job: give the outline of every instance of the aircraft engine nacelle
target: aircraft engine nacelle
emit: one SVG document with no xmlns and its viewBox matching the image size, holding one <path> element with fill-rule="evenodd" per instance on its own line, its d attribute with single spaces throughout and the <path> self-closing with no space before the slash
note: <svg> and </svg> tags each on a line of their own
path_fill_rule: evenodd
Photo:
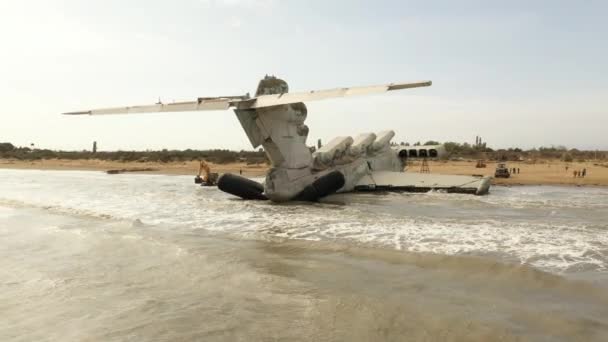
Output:
<svg viewBox="0 0 608 342">
<path fill-rule="evenodd" d="M 428 145 L 424 146 L 397 146 L 393 147 L 396 152 L 398 156 L 401 160 L 414 159 L 437 159 L 442 157 L 446 155 L 446 151 L 444 145 Z"/>
</svg>

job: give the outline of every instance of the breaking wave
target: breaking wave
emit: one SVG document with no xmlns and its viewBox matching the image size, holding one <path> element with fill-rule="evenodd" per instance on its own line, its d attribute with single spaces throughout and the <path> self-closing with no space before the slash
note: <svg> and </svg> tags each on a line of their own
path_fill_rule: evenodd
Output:
<svg viewBox="0 0 608 342">
<path fill-rule="evenodd" d="M 97 172 L 0 170 L 3 181 L 0 185 L 0 206 L 34 207 L 56 213 L 105 219 L 125 220 L 139 226 L 151 225 L 183 230 L 202 230 L 232 235 L 239 238 L 277 240 L 303 240 L 347 243 L 352 245 L 377 246 L 409 252 L 421 252 L 448 255 L 470 255 L 489 256 L 503 262 L 528 265 L 556 273 L 589 272 L 606 272 L 608 267 L 608 189 L 537 186 L 494 187 L 490 195 L 481 197 L 433 192 L 422 194 L 343 194 L 331 196 L 319 203 L 299 203 L 277 204 L 236 199 L 213 188 L 194 186 L 191 177 L 151 175 L 108 175 Z"/>
</svg>

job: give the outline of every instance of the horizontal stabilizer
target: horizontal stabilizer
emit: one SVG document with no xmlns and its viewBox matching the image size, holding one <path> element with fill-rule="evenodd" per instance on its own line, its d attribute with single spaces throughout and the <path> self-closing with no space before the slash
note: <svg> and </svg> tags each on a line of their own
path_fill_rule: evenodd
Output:
<svg viewBox="0 0 608 342">
<path fill-rule="evenodd" d="M 66 115 L 100 115 L 123 114 L 149 113 L 168 112 L 202 111 L 220 110 L 224 110 L 228 109 L 233 101 L 235 101 L 235 97 L 220 98 L 201 98 L 196 101 L 181 102 L 167 103 L 169 104 L 158 103 L 153 105 L 133 106 L 106 108 L 64 113 Z"/>
<path fill-rule="evenodd" d="M 275 106 L 295 103 L 321 100 L 325 99 L 384 93 L 389 91 L 429 86 L 433 83 L 430 81 L 418 81 L 420 82 L 398 83 L 394 83 L 382 85 L 331 89 L 327 90 L 316 90 L 305 92 L 286 93 L 267 95 L 262 95 L 251 99 L 249 95 L 239 96 L 213 97 L 202 97 L 194 101 L 169 103 L 167 104 L 159 103 L 152 105 L 118 107 L 95 109 L 63 113 L 66 115 L 98 115 L 175 112 L 225 110 L 234 107 L 241 109 L 251 109 Z"/>
<path fill-rule="evenodd" d="M 335 98 L 384 93 L 389 91 L 429 86 L 433 83 L 430 81 L 417 81 L 419 82 L 399 83 L 395 83 L 382 85 L 358 87 L 342 88 L 323 90 L 316 90 L 305 92 L 300 92 L 266 95 L 262 95 L 252 99 L 238 103 L 238 108 L 245 109 L 249 109 L 266 107 L 294 103 L 314 101 Z"/>
</svg>

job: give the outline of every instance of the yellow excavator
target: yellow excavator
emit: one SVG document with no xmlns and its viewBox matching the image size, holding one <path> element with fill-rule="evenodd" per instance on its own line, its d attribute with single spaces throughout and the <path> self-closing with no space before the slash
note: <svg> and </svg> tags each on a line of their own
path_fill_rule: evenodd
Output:
<svg viewBox="0 0 608 342">
<path fill-rule="evenodd" d="M 218 173 L 212 173 L 208 164 L 203 160 L 201 160 L 200 163 L 198 175 L 195 178 L 195 183 L 204 186 L 213 186 L 217 185 L 217 181 L 219 177 Z"/>
</svg>

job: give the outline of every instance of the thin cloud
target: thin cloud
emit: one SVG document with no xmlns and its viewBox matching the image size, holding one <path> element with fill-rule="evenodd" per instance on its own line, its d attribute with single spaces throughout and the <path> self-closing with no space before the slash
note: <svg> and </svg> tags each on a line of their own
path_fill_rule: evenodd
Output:
<svg viewBox="0 0 608 342">
<path fill-rule="evenodd" d="M 274 6 L 276 2 L 275 0 L 199 0 L 204 5 L 210 7 L 229 7 L 252 8 L 266 8 Z"/>
<path fill-rule="evenodd" d="M 242 25 L 242 22 L 240 18 L 236 16 L 231 16 L 228 22 L 229 26 L 235 29 L 239 29 Z"/>
</svg>

